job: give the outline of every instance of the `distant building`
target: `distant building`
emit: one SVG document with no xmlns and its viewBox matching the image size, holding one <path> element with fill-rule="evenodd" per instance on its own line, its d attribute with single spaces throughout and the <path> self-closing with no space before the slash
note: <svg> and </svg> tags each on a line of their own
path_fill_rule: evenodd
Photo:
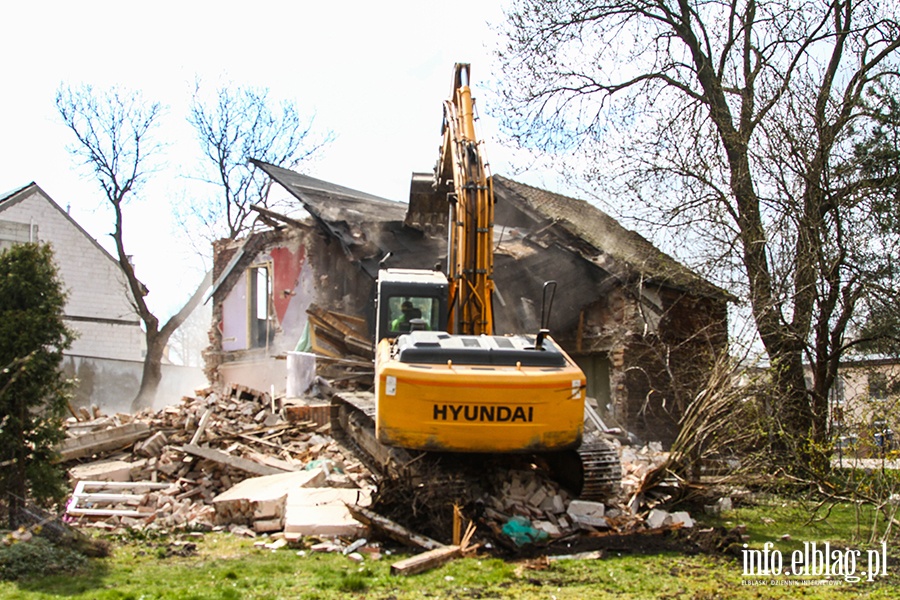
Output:
<svg viewBox="0 0 900 600">
<path fill-rule="evenodd" d="M 77 338 L 65 354 L 63 369 L 67 375 L 79 379 L 73 405 L 78 406 L 96 405 L 106 411 L 127 410 L 139 388 L 143 358 L 144 335 L 139 317 L 132 305 L 125 277 L 117 261 L 34 182 L 23 187 L 0 196 L 0 250 L 16 243 L 31 242 L 49 243 L 53 249 L 61 280 L 68 295 L 64 318 L 68 326 L 77 333 Z M 205 383 L 199 369 L 194 369 L 193 379 L 198 386 Z"/>
<path fill-rule="evenodd" d="M 838 369 L 838 375 L 832 388 L 829 399 L 831 428 L 837 444 L 842 450 L 867 454 L 878 454 L 881 449 L 894 450 L 900 448 L 900 359 L 881 356 L 850 356 L 843 360 Z"/>
</svg>

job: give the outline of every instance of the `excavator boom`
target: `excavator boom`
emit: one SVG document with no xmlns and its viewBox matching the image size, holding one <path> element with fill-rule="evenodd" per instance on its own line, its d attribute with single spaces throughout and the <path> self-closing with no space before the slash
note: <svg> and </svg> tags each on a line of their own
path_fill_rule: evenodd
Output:
<svg viewBox="0 0 900 600">
<path fill-rule="evenodd" d="M 492 185 L 484 158 L 483 143 L 477 139 L 475 128 L 475 104 L 469 84 L 470 65 L 458 62 L 454 68 L 453 83 L 450 98 L 444 101 L 443 139 L 431 186 L 449 210 L 447 228 L 448 240 L 447 273 L 450 284 L 450 310 L 448 325 L 450 333 L 476 335 L 493 333 L 492 297 L 494 288 L 493 275 L 493 236 L 494 202 Z"/>
<path fill-rule="evenodd" d="M 407 223 L 424 229 L 440 222 L 433 216 L 442 209 L 447 216 L 447 272 L 394 268 L 380 270 L 378 279 L 374 406 L 364 406 L 361 399 L 339 401 L 336 406 L 335 431 L 357 431 L 357 444 L 364 438 L 369 457 L 383 450 L 423 451 L 432 457 L 442 453 L 498 455 L 521 454 L 548 456 L 560 465 L 555 471 L 568 476 L 577 492 L 596 497 L 608 492 L 619 476 L 617 451 L 604 443 L 584 440 L 585 374 L 543 328 L 538 334 L 495 335 L 492 301 L 494 289 L 493 260 L 494 194 L 482 147 L 475 130 L 475 105 L 469 85 L 470 65 L 455 64 L 450 98 L 443 103 L 442 140 L 430 190 L 422 190 L 424 179 L 414 176 Z"/>
</svg>

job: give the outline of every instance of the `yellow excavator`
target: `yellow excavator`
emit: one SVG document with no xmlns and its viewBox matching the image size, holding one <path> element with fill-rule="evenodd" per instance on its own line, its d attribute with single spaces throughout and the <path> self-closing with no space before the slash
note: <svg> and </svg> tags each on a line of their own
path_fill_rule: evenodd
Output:
<svg viewBox="0 0 900 600">
<path fill-rule="evenodd" d="M 494 335 L 492 306 L 494 194 L 481 147 L 475 133 L 474 102 L 469 84 L 470 65 L 458 64 L 454 67 L 452 96 L 444 102 L 443 139 L 429 194 L 419 194 L 418 206 L 411 201 L 410 211 L 442 209 L 447 211 L 447 271 L 383 268 L 378 274 L 374 404 L 360 395 L 340 394 L 335 406 L 333 425 L 339 436 L 359 447 L 381 471 L 399 472 L 407 465 L 421 462 L 422 453 L 435 456 L 462 455 L 462 460 L 479 461 L 486 455 L 533 455 L 547 462 L 558 479 L 582 498 L 603 499 L 616 491 L 621 475 L 617 450 L 600 436 L 584 436 L 586 377 L 546 329 L 555 283 L 545 284 L 541 328 L 536 334 Z"/>
</svg>

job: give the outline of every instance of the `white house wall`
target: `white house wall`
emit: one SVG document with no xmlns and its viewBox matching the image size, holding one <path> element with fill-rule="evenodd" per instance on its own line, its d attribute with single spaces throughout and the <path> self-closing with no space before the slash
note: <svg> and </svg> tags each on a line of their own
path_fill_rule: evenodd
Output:
<svg viewBox="0 0 900 600">
<path fill-rule="evenodd" d="M 130 304 L 124 276 L 118 264 L 99 245 L 36 186 L 23 189 L 21 198 L 17 202 L 14 197 L 0 204 L 0 220 L 37 225 L 38 239 L 42 242 L 49 242 L 53 248 L 60 275 L 68 294 L 65 312 L 68 325 L 80 334 L 68 353 L 79 356 L 141 361 L 142 357 L 143 334 L 138 316 Z"/>
</svg>

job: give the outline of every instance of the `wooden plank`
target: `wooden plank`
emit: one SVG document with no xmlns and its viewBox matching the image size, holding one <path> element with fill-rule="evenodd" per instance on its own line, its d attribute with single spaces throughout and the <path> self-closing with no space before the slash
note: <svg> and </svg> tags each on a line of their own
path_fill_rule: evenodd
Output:
<svg viewBox="0 0 900 600">
<path fill-rule="evenodd" d="M 74 507 L 69 507 L 66 512 L 71 515 L 78 516 L 99 516 L 104 517 L 117 516 L 140 517 L 149 517 L 154 513 L 145 513 L 134 510 L 112 509 L 85 509 Z"/>
<path fill-rule="evenodd" d="M 198 444 L 202 436 L 205 431 L 207 424 L 213 412 L 213 408 L 207 408 L 204 412 L 199 422 L 198 427 L 193 436 L 190 442 L 191 445 L 195 445 Z"/>
<path fill-rule="evenodd" d="M 189 444 L 182 447 L 182 451 L 188 454 L 230 466 L 246 472 L 258 475 L 272 475 L 286 472 L 285 470 L 279 469 L 239 457 L 233 456 L 220 451 Z"/>
<path fill-rule="evenodd" d="M 390 573 L 394 575 L 411 575 L 423 572 L 439 566 L 451 560 L 461 556 L 461 550 L 459 545 L 451 545 L 437 548 L 425 552 L 393 563 L 390 568 Z"/>
<path fill-rule="evenodd" d="M 152 432 L 147 423 L 133 422 L 118 427 L 114 427 L 64 440 L 57 448 L 60 454 L 60 461 L 64 462 L 107 451 L 116 450 L 126 447 L 139 440 L 150 436 Z"/>
<path fill-rule="evenodd" d="M 377 529 L 400 543 L 429 550 L 444 548 L 445 546 L 436 540 L 414 533 L 401 525 L 364 507 L 348 505 L 348 510 L 355 519 L 373 529 Z"/>
</svg>

